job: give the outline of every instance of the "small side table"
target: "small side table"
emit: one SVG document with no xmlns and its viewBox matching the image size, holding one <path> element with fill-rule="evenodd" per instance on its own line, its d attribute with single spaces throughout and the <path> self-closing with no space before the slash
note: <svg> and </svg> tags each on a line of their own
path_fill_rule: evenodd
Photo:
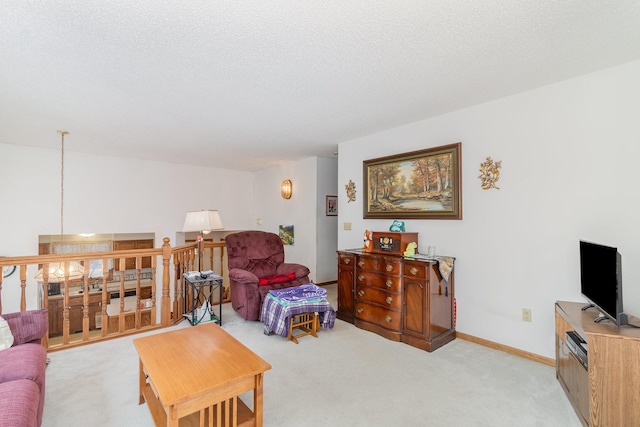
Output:
<svg viewBox="0 0 640 427">
<path fill-rule="evenodd" d="M 183 275 L 185 280 L 184 311 L 184 317 L 188 320 L 191 325 L 195 325 L 206 322 L 214 322 L 221 326 L 222 324 L 222 304 L 223 288 L 222 284 L 223 280 L 221 276 L 214 274 L 210 274 L 205 277 L 186 273 Z M 217 310 L 214 309 L 213 296 L 217 290 L 218 294 Z M 202 306 L 208 302 L 208 310 L 202 310 Z"/>
</svg>

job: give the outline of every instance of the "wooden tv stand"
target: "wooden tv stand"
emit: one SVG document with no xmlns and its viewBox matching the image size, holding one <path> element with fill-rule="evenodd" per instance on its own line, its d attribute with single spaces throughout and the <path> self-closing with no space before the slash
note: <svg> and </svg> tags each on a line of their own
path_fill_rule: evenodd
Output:
<svg viewBox="0 0 640 427">
<path fill-rule="evenodd" d="M 640 329 L 627 326 L 618 327 L 610 321 L 595 323 L 594 319 L 600 314 L 596 308 L 582 310 L 586 303 L 564 302 L 557 302 L 555 308 L 556 352 L 556 377 L 565 391 L 581 422 L 586 426 L 625 426 L 636 425 L 640 417 L 640 360 Z M 567 346 L 566 337 L 567 331 L 575 331 L 588 345 L 588 367 L 585 368 Z M 629 316 L 629 323 L 640 325 L 640 319 Z"/>
</svg>

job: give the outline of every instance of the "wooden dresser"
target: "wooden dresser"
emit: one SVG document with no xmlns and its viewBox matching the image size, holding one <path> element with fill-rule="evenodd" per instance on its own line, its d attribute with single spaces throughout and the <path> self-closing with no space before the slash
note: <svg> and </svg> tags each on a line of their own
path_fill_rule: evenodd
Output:
<svg viewBox="0 0 640 427">
<path fill-rule="evenodd" d="M 415 347 L 430 351 L 434 350 L 455 338 L 453 311 L 453 301 L 454 279 L 452 274 L 447 285 L 439 273 L 437 260 L 412 259 L 397 255 L 365 252 L 358 250 L 338 251 L 338 304 L 337 317 L 358 327 L 378 334 L 391 340 L 404 342 Z"/>
</svg>

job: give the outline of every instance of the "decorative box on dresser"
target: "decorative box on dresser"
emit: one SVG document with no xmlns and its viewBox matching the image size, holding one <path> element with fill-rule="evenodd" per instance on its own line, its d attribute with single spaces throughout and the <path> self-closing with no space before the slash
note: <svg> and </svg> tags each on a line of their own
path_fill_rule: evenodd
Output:
<svg viewBox="0 0 640 427">
<path fill-rule="evenodd" d="M 640 329 L 627 326 L 618 327 L 610 321 L 594 322 L 599 313 L 595 308 L 582 310 L 586 303 L 566 302 L 556 302 L 555 309 L 556 350 L 556 376 L 583 425 L 593 427 L 626 426 L 638 425 L 640 418 Z M 575 332 L 587 345 L 587 367 L 582 365 L 579 358 L 570 348 L 566 332 Z M 640 319 L 629 316 L 629 323 L 640 325 Z"/>
<path fill-rule="evenodd" d="M 388 339 L 402 342 L 427 351 L 433 351 L 455 338 L 453 312 L 454 286 L 453 271 L 447 284 L 439 273 L 437 260 L 424 258 L 406 258 L 401 255 L 373 253 L 355 249 L 351 250 L 338 251 L 338 304 L 337 317 L 358 327 L 378 334 Z"/>
</svg>

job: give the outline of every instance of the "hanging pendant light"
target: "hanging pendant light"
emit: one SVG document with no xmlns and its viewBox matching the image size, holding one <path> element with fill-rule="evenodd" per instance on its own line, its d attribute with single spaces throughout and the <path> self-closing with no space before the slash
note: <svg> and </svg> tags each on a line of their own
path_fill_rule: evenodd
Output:
<svg viewBox="0 0 640 427">
<path fill-rule="evenodd" d="M 59 262 L 49 264 L 46 272 L 43 268 L 39 269 L 35 277 L 39 281 L 43 282 L 56 283 L 64 282 L 66 280 L 74 280 L 81 279 L 84 275 L 84 267 L 79 263 L 74 260 L 69 262 Z M 60 237 L 61 243 L 64 239 L 64 136 L 70 133 L 60 129 L 58 132 L 61 136 L 61 194 L 60 217 Z"/>
</svg>

